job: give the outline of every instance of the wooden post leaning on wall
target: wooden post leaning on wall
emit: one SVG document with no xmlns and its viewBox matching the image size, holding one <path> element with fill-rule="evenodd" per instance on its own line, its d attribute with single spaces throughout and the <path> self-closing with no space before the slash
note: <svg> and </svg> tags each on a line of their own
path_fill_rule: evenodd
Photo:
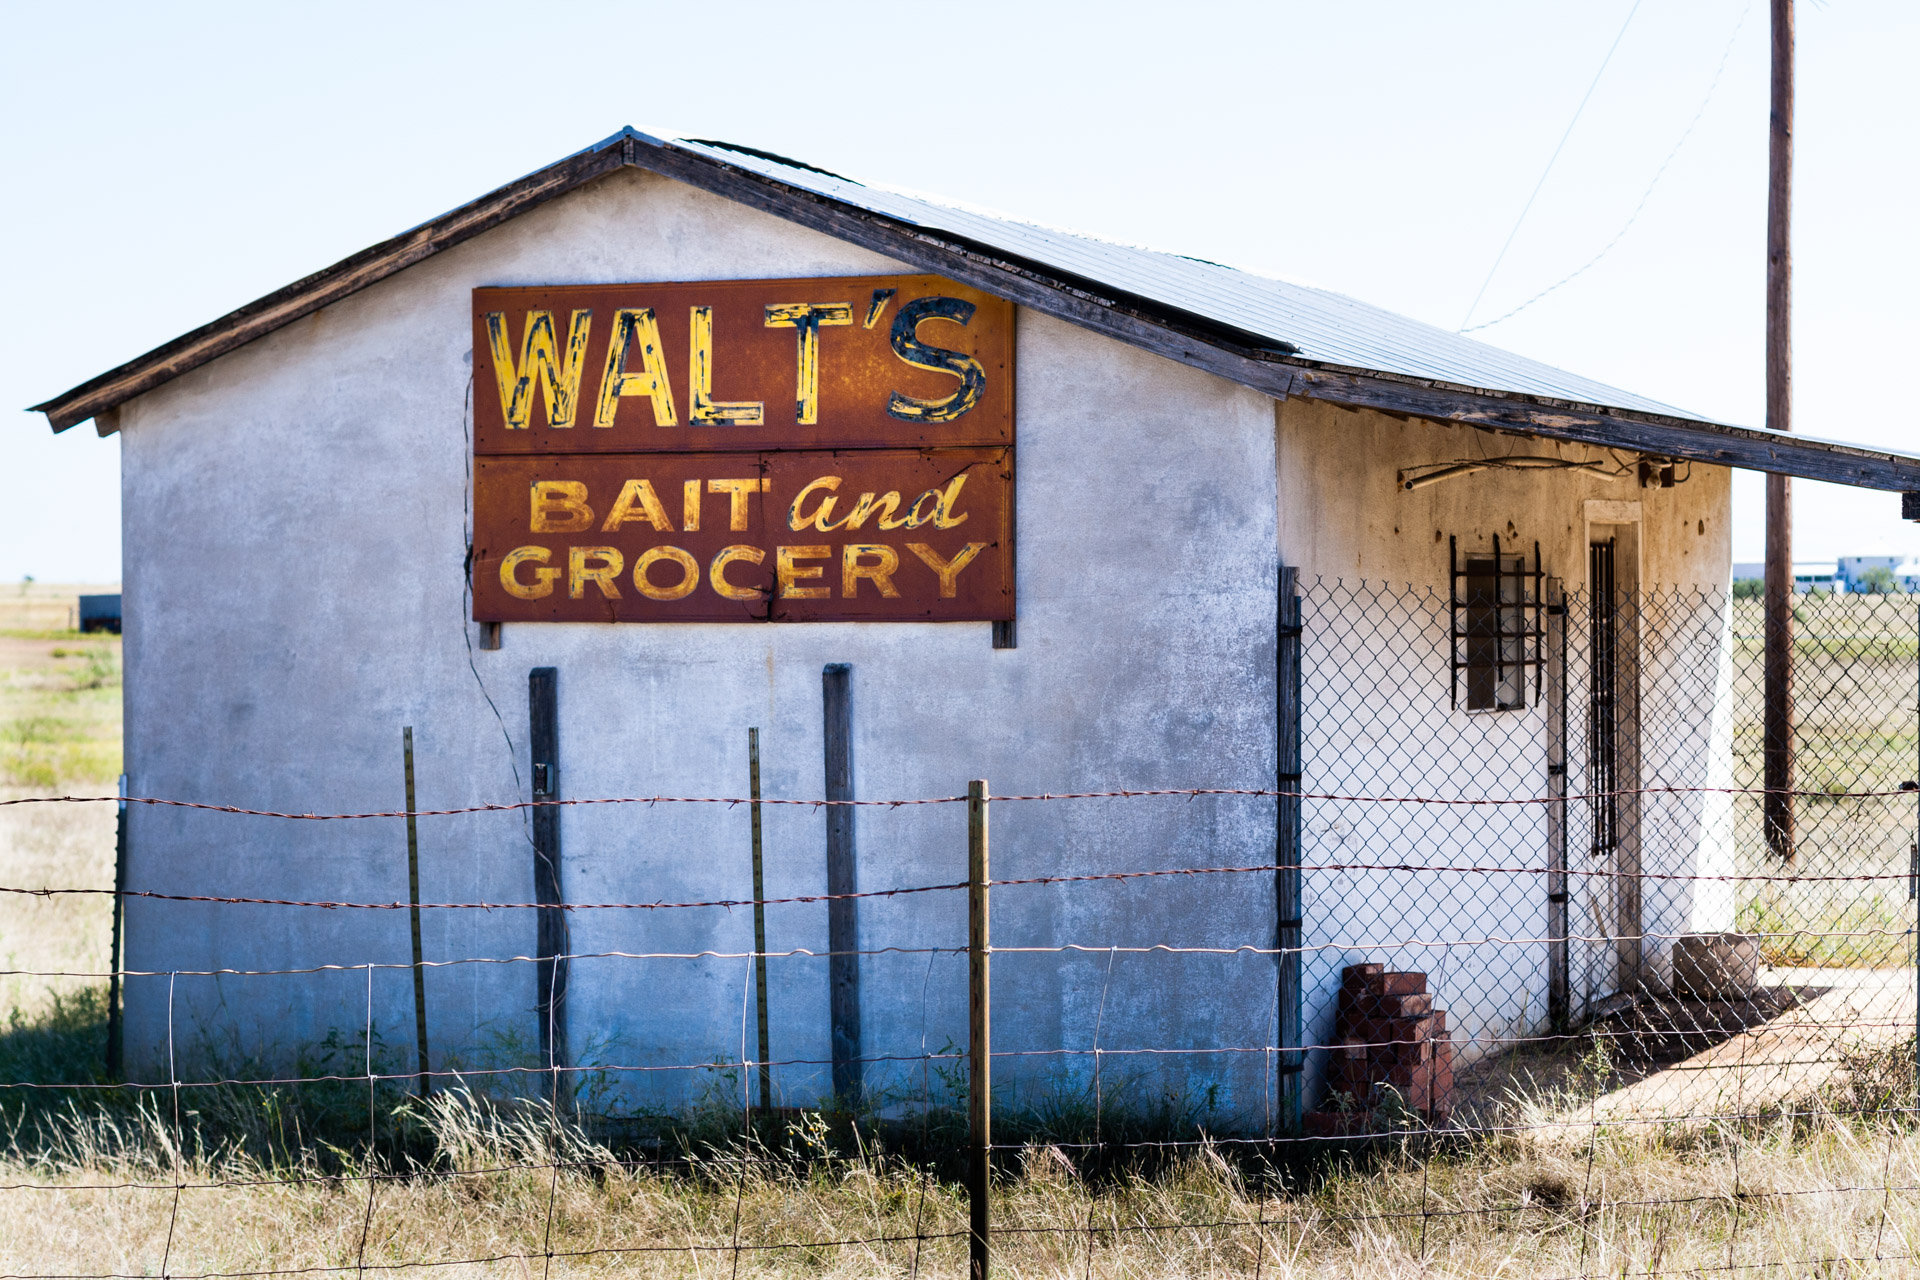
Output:
<svg viewBox="0 0 1920 1280">
<path fill-rule="evenodd" d="M 973 780 L 968 785 L 968 808 L 969 1150 L 968 1185 L 970 1217 L 969 1280 L 987 1280 L 989 1270 L 991 1163 L 990 917 L 989 912 L 989 794 L 986 780 Z"/>
<path fill-rule="evenodd" d="M 413 732 L 411 726 L 403 728 L 403 743 L 410 920 L 417 1051 L 417 1093 L 424 1100 L 431 1092 L 420 902 L 420 887 Z"/>
<path fill-rule="evenodd" d="M 771 1107 L 771 1074 L 769 1036 L 769 1009 L 767 989 L 767 937 L 766 930 L 760 754 L 758 728 L 749 728 L 749 752 L 752 885 L 754 904 L 755 983 L 757 1015 L 758 1107 L 764 1112 Z"/>
<path fill-rule="evenodd" d="M 124 1051 L 121 1003 L 121 976 L 125 968 L 124 949 L 125 898 L 127 882 L 128 835 L 127 774 L 119 777 L 116 823 L 114 886 L 112 904 L 106 1057 L 106 1070 L 109 1080 L 122 1079 L 124 1067 Z"/>
<path fill-rule="evenodd" d="M 559 797 L 558 774 L 557 669 L 543 666 L 529 671 L 529 728 L 532 774 L 532 835 L 534 850 L 534 895 L 536 904 L 536 970 L 540 1057 L 549 1072 L 549 1100 L 558 1105 L 566 1095 L 560 1078 L 567 1065 L 566 1012 L 568 935 L 561 870 L 560 809 L 552 802 Z"/>
<path fill-rule="evenodd" d="M 1548 1018 L 1551 1031 L 1563 1035 L 1570 1029 L 1569 910 L 1567 843 L 1567 603 L 1560 579 L 1548 578 L 1545 591 L 1545 708 L 1547 723 L 1547 900 Z"/>
<path fill-rule="evenodd" d="M 1278 634 L 1276 671 L 1277 729 L 1275 861 L 1276 867 L 1277 1037 L 1278 1041 L 1277 1112 L 1281 1128 L 1288 1133 L 1298 1132 L 1302 1122 L 1305 1061 L 1301 1006 L 1301 935 L 1303 924 L 1301 861 L 1301 805 L 1299 794 L 1303 774 L 1301 721 L 1302 675 L 1302 612 L 1295 567 L 1281 567 L 1278 590 Z"/>
<path fill-rule="evenodd" d="M 826 808 L 826 866 L 830 997 L 829 1002 L 833 1090 L 839 1105 L 852 1108 L 861 1100 L 862 1080 L 857 900 L 847 895 L 858 893 L 852 749 L 851 665 L 836 662 L 823 668 L 823 696 Z"/>
<path fill-rule="evenodd" d="M 1784 862 L 1794 856 L 1795 733 L 1793 719 L 1793 595 L 1791 478 L 1771 473 L 1766 476 L 1766 550 L 1764 592 L 1763 826 L 1770 851 Z M 1794 0 L 1771 0 L 1772 68 L 1767 242 L 1766 425 L 1772 431 L 1791 432 L 1791 244 L 1790 231 L 1794 89 Z"/>
</svg>

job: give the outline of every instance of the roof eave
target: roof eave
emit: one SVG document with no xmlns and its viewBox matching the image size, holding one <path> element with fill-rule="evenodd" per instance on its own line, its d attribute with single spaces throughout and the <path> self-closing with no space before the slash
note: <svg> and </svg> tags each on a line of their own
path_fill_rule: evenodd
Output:
<svg viewBox="0 0 1920 1280">
<path fill-rule="evenodd" d="M 640 167 L 974 287 L 1274 396 L 1297 396 L 1425 419 L 1886 490 L 1920 491 L 1920 458 L 1799 436 L 1327 365 L 1302 358 L 1289 346 L 1006 253 L 988 245 L 881 214 L 629 129 L 276 291 L 37 406 L 56 432 L 104 414 L 103 435 L 118 405 L 274 330 L 622 167 Z"/>
</svg>

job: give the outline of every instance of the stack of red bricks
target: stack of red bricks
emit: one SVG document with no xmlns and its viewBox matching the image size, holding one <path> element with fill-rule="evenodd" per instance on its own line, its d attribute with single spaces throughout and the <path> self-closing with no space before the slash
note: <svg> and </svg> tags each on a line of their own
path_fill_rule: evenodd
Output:
<svg viewBox="0 0 1920 1280">
<path fill-rule="evenodd" d="M 1308 1131 L 1328 1136 L 1379 1129 L 1391 1090 L 1401 1108 L 1419 1113 L 1434 1125 L 1444 1124 L 1451 1108 L 1453 1085 L 1453 1052 L 1444 1011 L 1435 1010 L 1424 972 L 1387 972 L 1381 964 L 1362 964 L 1345 967 L 1336 1012 L 1335 1031 L 1328 1073 L 1326 1109 L 1306 1115 Z"/>
</svg>

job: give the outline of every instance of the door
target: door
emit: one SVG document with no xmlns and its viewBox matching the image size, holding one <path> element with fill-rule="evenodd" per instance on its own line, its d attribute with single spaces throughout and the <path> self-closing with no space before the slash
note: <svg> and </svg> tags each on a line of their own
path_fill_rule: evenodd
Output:
<svg viewBox="0 0 1920 1280">
<path fill-rule="evenodd" d="M 1590 862 L 1595 868 L 1611 871 L 1612 929 L 1615 946 L 1616 991 L 1632 992 L 1644 985 L 1645 961 L 1640 845 L 1638 650 L 1639 601 L 1635 585 L 1637 558 L 1632 529 L 1595 526 L 1590 541 L 1588 611 L 1590 671 L 1588 707 L 1588 788 L 1591 816 Z"/>
</svg>

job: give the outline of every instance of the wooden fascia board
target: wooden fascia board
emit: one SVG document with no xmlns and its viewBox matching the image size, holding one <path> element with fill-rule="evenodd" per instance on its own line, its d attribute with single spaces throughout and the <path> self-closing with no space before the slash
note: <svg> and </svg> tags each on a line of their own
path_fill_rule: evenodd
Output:
<svg viewBox="0 0 1920 1280">
<path fill-rule="evenodd" d="M 45 414 L 55 433 L 112 410 L 124 402 L 448 248 L 480 234 L 578 186 L 632 163 L 630 140 L 577 154 L 290 284 L 31 409 Z"/>
<path fill-rule="evenodd" d="M 1920 488 L 1920 460 L 1811 437 L 1796 437 L 1723 425 L 1554 404 L 1463 388 L 1315 368 L 1296 372 L 1293 394 L 1356 408 L 1369 408 L 1452 424 L 1461 424 L 1644 454 L 1885 490 L 1910 492 Z"/>
</svg>

